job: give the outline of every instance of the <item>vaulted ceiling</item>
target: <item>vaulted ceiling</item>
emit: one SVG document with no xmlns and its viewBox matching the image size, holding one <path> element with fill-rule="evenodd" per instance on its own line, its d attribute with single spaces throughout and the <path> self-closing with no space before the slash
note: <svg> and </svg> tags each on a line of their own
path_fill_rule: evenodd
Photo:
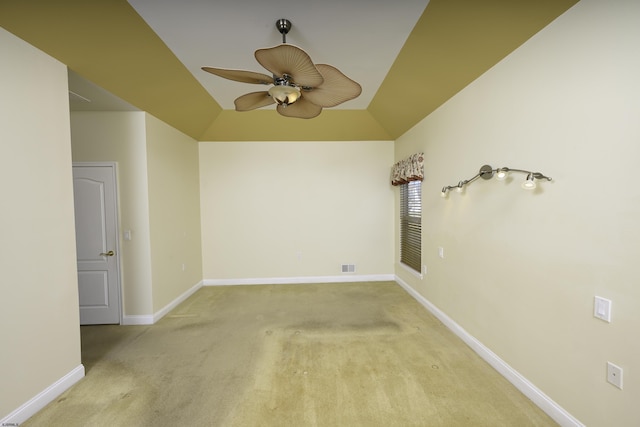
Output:
<svg viewBox="0 0 640 427">
<path fill-rule="evenodd" d="M 103 93 L 120 99 L 122 108 L 144 110 L 197 140 L 203 141 L 392 140 L 400 136 L 577 2 L 573 0 L 407 0 L 395 2 L 384 0 L 302 0 L 295 2 L 283 0 L 0 0 L 0 26 L 67 65 L 70 70 L 70 90 L 77 95 L 71 98 L 72 109 L 85 110 L 121 109 L 97 99 Z M 361 97 L 324 111 L 314 119 L 285 118 L 277 114 L 272 106 L 248 112 L 233 111 L 233 98 L 257 90 L 253 85 L 229 81 L 202 71 L 201 66 L 248 70 L 265 73 L 253 56 L 255 49 L 279 45 L 282 40 L 274 25 L 278 18 L 287 18 L 294 24 L 286 42 L 303 48 L 316 63 L 331 64 L 363 86 Z"/>
</svg>

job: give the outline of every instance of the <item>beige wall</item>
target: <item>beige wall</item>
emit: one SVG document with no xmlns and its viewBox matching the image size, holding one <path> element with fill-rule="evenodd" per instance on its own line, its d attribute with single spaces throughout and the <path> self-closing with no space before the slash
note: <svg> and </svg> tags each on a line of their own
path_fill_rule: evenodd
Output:
<svg viewBox="0 0 640 427">
<path fill-rule="evenodd" d="M 399 276 L 579 420 L 589 426 L 640 426 L 640 339 L 640 274 L 636 266 L 640 253 L 640 187 L 635 186 L 637 161 L 640 157 L 640 41 L 640 2 L 583 0 L 573 8 L 411 130 L 396 142 L 396 160 L 421 149 L 426 155 L 426 178 L 423 188 L 423 261 L 430 271 L 422 281 L 396 267 Z M 510 182 L 488 181 L 474 182 L 463 195 L 452 193 L 446 201 L 439 197 L 441 187 L 472 177 L 484 163 L 539 171 L 555 178 L 552 183 L 541 183 L 538 191 L 526 192 L 519 187 L 524 175 L 514 175 Z M 597 295 L 613 300 L 613 319 L 610 325 L 593 317 L 593 297 Z M 604 380 L 607 360 L 624 368 L 624 390 L 618 390 Z M 438 247 L 444 247 L 445 259 L 438 258 Z"/>
<path fill-rule="evenodd" d="M 0 420 L 4 418 L 26 402 L 73 370 L 81 367 L 78 298 L 76 269 L 73 195 L 66 67 L 0 28 L 0 45 L 2 49 L 2 65 L 0 71 L 0 191 L 2 198 L 0 213 L 0 297 L 2 314 L 0 364 Z"/>
<path fill-rule="evenodd" d="M 125 323 L 128 316 L 153 315 L 202 280 L 200 229 L 198 161 L 198 146 L 195 141 L 150 115 L 143 112 L 72 112 L 71 117 L 74 162 L 113 161 L 118 163 L 118 180 L 122 266 Z M 125 230 L 131 230 L 132 238 L 129 242 L 122 237 Z"/>
<path fill-rule="evenodd" d="M 146 114 L 142 112 L 72 112 L 71 119 L 73 162 L 118 162 L 118 177 L 120 244 L 123 298 L 123 312 L 125 316 L 148 315 L 153 314 L 149 214 L 149 207 L 145 119 Z M 131 230 L 132 237 L 131 241 L 124 241 L 123 230 Z"/>
<path fill-rule="evenodd" d="M 340 264 L 355 264 L 359 275 L 393 274 L 393 192 L 389 184 L 390 168 L 393 162 L 393 143 L 375 142 L 214 143 L 200 142 L 200 158 L 203 264 L 204 280 L 341 276 Z"/>
<path fill-rule="evenodd" d="M 148 175 L 152 273 L 153 281 L 153 311 L 157 312 L 173 301 L 178 296 L 192 288 L 202 280 L 202 269 L 198 157 L 198 143 L 194 140 L 147 113 L 146 122 Z"/>
</svg>

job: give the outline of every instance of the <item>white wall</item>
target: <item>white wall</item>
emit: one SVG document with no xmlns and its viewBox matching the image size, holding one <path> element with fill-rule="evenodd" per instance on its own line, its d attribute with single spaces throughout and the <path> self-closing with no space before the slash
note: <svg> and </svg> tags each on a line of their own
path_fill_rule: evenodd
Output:
<svg viewBox="0 0 640 427">
<path fill-rule="evenodd" d="M 2 199 L 0 210 L 0 296 L 2 314 L 0 364 L 0 421 L 19 423 L 85 374 L 80 359 L 79 315 L 76 266 L 72 175 L 66 66 L 60 63 L 0 28 L 0 45 L 2 49 L 2 64 L 0 72 L 0 192 Z M 35 402 L 28 402 L 46 389 L 50 392 Z M 48 389 L 65 377 L 54 389 Z"/>
<path fill-rule="evenodd" d="M 146 114 L 146 125 L 150 226 L 153 293 L 153 309 L 155 313 L 164 308 L 182 294 L 201 282 L 202 278 L 202 267 L 198 155 L 198 143 L 194 140 L 152 116 Z"/>
<path fill-rule="evenodd" d="M 640 273 L 635 265 L 640 255 L 640 194 L 635 170 L 640 154 L 640 27 L 640 2 L 625 0 L 583 0 L 402 137 L 396 142 L 396 160 L 424 149 L 426 176 L 423 188 L 423 261 L 430 271 L 423 281 L 396 267 L 400 277 L 579 420 L 589 426 L 640 426 L 640 339 Z M 519 187 L 524 175 L 514 176 L 507 182 L 481 180 L 470 185 L 465 194 L 450 194 L 446 201 L 439 197 L 441 187 L 472 177 L 485 162 L 495 167 L 532 169 L 550 175 L 555 181 L 541 184 L 535 192 L 526 192 Z M 593 317 L 593 297 L 597 295 L 613 300 L 613 319 L 610 325 Z M 607 360 L 624 368 L 624 391 L 605 382 Z M 444 247 L 445 259 L 438 258 L 438 247 Z"/>
<path fill-rule="evenodd" d="M 393 191 L 389 185 L 390 169 L 393 163 L 393 143 L 377 142 L 312 142 L 200 143 L 200 157 L 203 263 L 204 280 L 226 280 L 290 278 L 312 278 L 341 276 L 341 264 L 356 264 L 356 275 L 393 275 Z M 342 276 L 351 280 L 354 274 Z"/>
<path fill-rule="evenodd" d="M 118 185 L 120 220 L 120 245 L 123 297 L 123 312 L 125 316 L 153 315 L 148 183 L 145 118 L 146 112 L 72 112 L 71 117 L 71 126 L 73 162 L 91 162 L 112 161 L 118 163 Z M 130 241 L 125 241 L 122 234 L 124 230 L 131 230 L 133 236 Z"/>
</svg>

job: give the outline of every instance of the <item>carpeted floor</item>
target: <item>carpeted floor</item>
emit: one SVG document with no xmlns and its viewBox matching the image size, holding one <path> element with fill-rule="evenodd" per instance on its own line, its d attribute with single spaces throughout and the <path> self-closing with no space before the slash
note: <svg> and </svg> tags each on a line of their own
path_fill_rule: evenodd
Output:
<svg viewBox="0 0 640 427">
<path fill-rule="evenodd" d="M 82 354 L 87 376 L 22 426 L 178 426 L 283 427 L 344 426 L 351 427 L 468 426 L 550 426 L 557 425 L 479 357 L 394 282 L 204 287 L 153 326 L 82 326 Z"/>
</svg>

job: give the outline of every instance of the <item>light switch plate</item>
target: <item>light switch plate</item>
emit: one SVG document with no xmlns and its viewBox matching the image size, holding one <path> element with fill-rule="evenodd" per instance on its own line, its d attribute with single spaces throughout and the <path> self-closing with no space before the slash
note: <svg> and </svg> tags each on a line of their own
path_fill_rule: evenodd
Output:
<svg viewBox="0 0 640 427">
<path fill-rule="evenodd" d="M 596 296 L 594 298 L 594 317 L 595 317 L 607 322 L 611 322 L 611 309 L 612 301 L 608 299 Z"/>
</svg>

